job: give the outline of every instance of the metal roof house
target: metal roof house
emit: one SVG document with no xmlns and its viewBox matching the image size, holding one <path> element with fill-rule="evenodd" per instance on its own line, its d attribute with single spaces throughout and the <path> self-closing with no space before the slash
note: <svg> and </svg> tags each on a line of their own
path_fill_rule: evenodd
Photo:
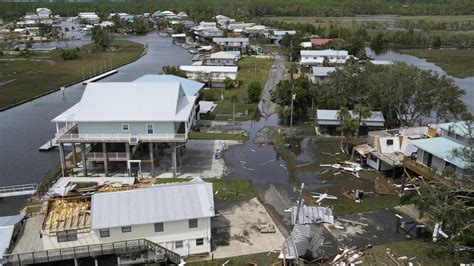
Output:
<svg viewBox="0 0 474 266">
<path fill-rule="evenodd" d="M 341 122 L 338 117 L 337 113 L 340 111 L 336 110 L 317 109 L 316 112 L 316 120 L 319 126 L 339 126 L 340 122 Z M 383 127 L 385 123 L 385 119 L 383 116 L 382 112 L 378 111 L 372 111 L 372 115 L 368 118 L 362 119 L 362 125 L 369 127 Z M 357 116 L 357 114 L 354 114 L 353 111 L 349 111 L 353 116 Z"/>
<path fill-rule="evenodd" d="M 454 154 L 455 150 L 460 151 L 466 147 L 454 141 L 444 137 L 437 137 L 437 138 L 413 140 L 412 144 L 418 147 L 416 162 L 430 168 L 436 169 L 436 172 L 441 173 L 448 167 L 452 167 L 455 171 L 456 176 L 462 179 L 469 176 L 472 177 L 474 165 L 474 162 L 467 161 L 467 158 L 463 158 Z"/>
<path fill-rule="evenodd" d="M 118 265 L 142 264 L 151 263 L 161 265 L 167 262 L 178 266 L 183 255 L 206 254 L 211 251 L 211 218 L 215 216 L 213 185 L 195 177 L 192 181 L 154 185 L 144 188 L 131 188 L 110 192 L 97 191 L 91 195 L 50 198 L 45 202 L 44 212 L 26 219 L 22 234 L 9 255 L 5 254 L 6 262 L 13 265 L 24 265 L 71 260 L 74 259 L 76 263 L 82 259 L 91 258 L 98 264 L 97 257 L 105 255 L 115 255 Z M 2 227 L 2 218 L 0 218 L 0 231 Z M 0 236 L 0 243 L 4 239 Z"/>
<path fill-rule="evenodd" d="M 0 265 L 2 265 L 3 256 L 6 254 L 9 249 L 13 239 L 17 236 L 20 230 L 19 224 L 23 219 L 25 215 L 19 214 L 17 215 L 0 217 Z"/>
<path fill-rule="evenodd" d="M 222 87 L 226 84 L 224 82 L 226 78 L 230 78 L 232 80 L 237 80 L 238 66 L 180 66 L 180 69 L 186 72 L 189 79 L 203 82 L 207 83 L 211 87 Z"/>
<path fill-rule="evenodd" d="M 91 228 L 102 241 L 113 242 L 136 238 L 145 238 L 183 256 L 208 253 L 211 251 L 211 217 L 215 216 L 212 183 L 205 182 L 198 177 L 188 182 L 157 185 L 147 188 L 105 193 L 97 193 L 92 196 L 91 211 Z"/>
<path fill-rule="evenodd" d="M 224 51 L 241 51 L 249 45 L 249 38 L 213 38 L 213 42 L 222 47 Z"/>
<path fill-rule="evenodd" d="M 338 50 L 328 49 L 326 50 L 300 50 L 300 64 L 302 67 L 319 66 L 323 65 L 326 58 L 329 62 L 329 64 L 334 65 L 338 65 L 345 64 L 350 57 L 347 50 Z"/>
<path fill-rule="evenodd" d="M 228 52 L 220 51 L 222 52 L 213 53 L 207 58 L 206 58 L 204 63 L 205 65 L 214 66 L 236 66 L 238 61 L 240 57 L 240 52 Z"/>
<path fill-rule="evenodd" d="M 322 67 L 312 67 L 312 71 L 311 80 L 313 83 L 317 83 L 325 81 L 330 73 L 335 71 L 336 69 L 336 67 L 326 67 L 320 66 Z"/>
<path fill-rule="evenodd" d="M 464 121 L 439 124 L 437 126 L 440 132 L 440 137 L 428 139 L 413 140 L 412 144 L 419 148 L 416 157 L 416 163 L 435 170 L 438 174 L 442 174 L 446 168 L 451 167 L 454 171 L 456 176 L 461 179 L 468 178 L 472 178 L 474 171 L 474 163 L 464 156 L 462 155 L 465 151 L 472 152 L 473 147 L 471 142 L 474 126 Z"/>
<path fill-rule="evenodd" d="M 161 77 L 151 76 L 144 76 L 141 80 L 130 82 L 101 82 L 88 84 L 80 101 L 75 105 L 52 120 L 57 126 L 56 139 L 60 147 L 61 161 L 64 177 L 66 174 L 64 144 L 81 145 L 82 158 L 87 160 L 82 163 L 83 175 L 87 177 L 87 161 L 99 162 L 104 164 L 105 175 L 109 176 L 108 161 L 127 162 L 128 174 L 131 174 L 130 162 L 133 158 L 135 151 L 140 147 L 142 152 L 149 151 L 151 166 L 151 175 L 154 176 L 154 156 L 159 143 L 164 143 L 173 147 L 178 143 L 186 143 L 190 129 L 194 122 L 196 110 L 196 88 L 199 84 L 183 81 L 184 86 L 174 77 L 165 76 Z M 59 128 L 58 123 L 65 123 L 65 127 Z M 189 95 L 182 88 L 187 87 Z M 175 158 L 173 154 L 173 163 L 175 163 Z M 74 165 L 78 162 L 74 159 Z M 172 165 L 176 169 L 176 164 Z"/>
</svg>

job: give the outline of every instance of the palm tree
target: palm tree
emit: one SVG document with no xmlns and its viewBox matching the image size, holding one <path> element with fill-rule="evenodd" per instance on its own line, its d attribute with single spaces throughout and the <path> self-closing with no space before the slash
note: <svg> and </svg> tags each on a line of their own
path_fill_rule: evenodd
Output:
<svg viewBox="0 0 474 266">
<path fill-rule="evenodd" d="M 366 118 L 369 118 L 372 114 L 371 110 L 368 106 L 360 105 L 362 104 L 358 104 L 354 106 L 354 111 L 357 115 L 358 121 L 358 125 L 359 125 L 357 129 L 357 136 L 359 136 L 359 129 L 362 124 L 362 120 Z"/>
<path fill-rule="evenodd" d="M 291 63 L 290 67 L 288 71 L 288 72 L 290 75 L 291 80 L 294 80 L 294 74 L 297 74 L 298 72 L 298 67 L 296 63 Z"/>
<path fill-rule="evenodd" d="M 346 153 L 348 153 L 348 140 L 351 139 L 355 132 L 357 132 L 359 126 L 358 125 L 358 121 L 356 118 L 352 117 L 352 115 L 346 107 L 341 107 L 337 114 L 339 121 L 340 121 L 340 125 L 338 129 L 341 131 L 341 150 L 345 152 Z M 345 139 L 345 145 L 343 145 L 344 141 Z"/>
</svg>

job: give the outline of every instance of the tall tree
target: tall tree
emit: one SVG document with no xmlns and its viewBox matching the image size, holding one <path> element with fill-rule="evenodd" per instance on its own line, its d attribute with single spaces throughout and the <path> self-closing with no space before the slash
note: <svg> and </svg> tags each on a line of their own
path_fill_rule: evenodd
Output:
<svg viewBox="0 0 474 266">
<path fill-rule="evenodd" d="M 358 130 L 359 126 L 358 124 L 358 120 L 353 117 L 349 110 L 345 107 L 341 107 L 337 114 L 340 124 L 338 129 L 341 131 L 341 150 L 342 150 L 346 153 L 348 153 L 348 146 L 349 140 L 351 140 L 354 135 Z"/>
<path fill-rule="evenodd" d="M 362 120 L 368 118 L 372 115 L 371 109 L 369 107 L 359 104 L 358 104 L 354 106 L 354 112 L 357 116 L 358 121 L 358 125 L 359 125 L 356 132 L 358 137 L 359 134 L 360 126 L 362 126 Z"/>
<path fill-rule="evenodd" d="M 108 30 L 104 29 L 103 30 L 100 26 L 96 26 L 92 29 L 91 36 L 92 34 L 92 39 L 97 49 L 101 50 L 99 51 L 104 51 L 109 47 L 113 40 L 113 37 Z"/>
</svg>

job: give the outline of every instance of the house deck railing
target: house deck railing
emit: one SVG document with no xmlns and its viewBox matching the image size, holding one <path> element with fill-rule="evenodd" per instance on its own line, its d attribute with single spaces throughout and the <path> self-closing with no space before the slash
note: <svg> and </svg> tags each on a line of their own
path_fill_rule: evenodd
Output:
<svg viewBox="0 0 474 266">
<path fill-rule="evenodd" d="M 50 262 L 92 257 L 115 254 L 116 255 L 147 251 L 160 251 L 164 253 L 166 258 L 173 263 L 177 264 L 181 261 L 180 255 L 157 244 L 145 239 L 138 239 L 134 240 L 129 240 L 110 243 L 97 244 L 58 249 L 13 254 L 5 254 L 2 261 L 0 262 L 9 265 L 20 265 L 46 263 Z"/>
<path fill-rule="evenodd" d="M 131 134 L 64 134 L 58 137 L 58 142 L 62 142 L 66 143 L 77 142 L 77 143 L 84 142 L 129 142 L 133 144 L 140 141 L 151 142 L 185 142 L 187 139 L 187 135 L 177 133 L 173 134 L 163 133 L 157 134 L 139 134 L 135 135 Z"/>
<path fill-rule="evenodd" d="M 110 160 L 127 160 L 127 153 L 125 152 L 107 152 L 107 159 Z M 102 152 L 89 152 L 86 154 L 86 158 L 89 160 L 104 160 L 104 153 Z"/>
</svg>

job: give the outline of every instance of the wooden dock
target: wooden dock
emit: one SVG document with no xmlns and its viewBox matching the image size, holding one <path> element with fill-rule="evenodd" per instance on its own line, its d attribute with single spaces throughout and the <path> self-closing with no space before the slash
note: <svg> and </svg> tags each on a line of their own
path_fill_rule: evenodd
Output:
<svg viewBox="0 0 474 266">
<path fill-rule="evenodd" d="M 83 82 L 84 86 L 85 85 L 89 83 L 94 82 L 101 79 L 116 73 L 119 71 L 116 69 L 114 69 L 96 76 L 91 78 L 84 81 Z"/>
<path fill-rule="evenodd" d="M 0 187 L 0 198 L 3 198 L 16 196 L 31 195 L 35 193 L 36 193 L 38 187 L 37 184 L 26 184 L 22 185 L 16 185 L 10 186 Z"/>
<path fill-rule="evenodd" d="M 58 139 L 54 138 L 50 140 L 41 146 L 39 147 L 39 151 L 48 151 L 60 145 L 57 144 L 57 140 Z"/>
</svg>

